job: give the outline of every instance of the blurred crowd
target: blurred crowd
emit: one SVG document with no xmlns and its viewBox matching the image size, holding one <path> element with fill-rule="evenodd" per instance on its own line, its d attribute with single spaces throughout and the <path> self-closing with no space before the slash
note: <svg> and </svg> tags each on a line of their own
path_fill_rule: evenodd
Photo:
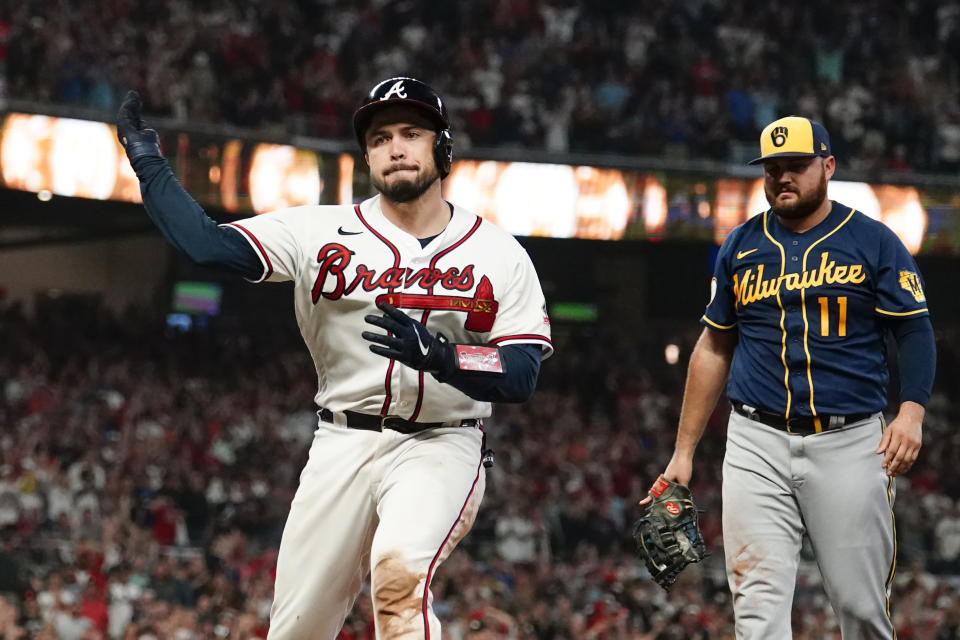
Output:
<svg viewBox="0 0 960 640">
<path fill-rule="evenodd" d="M 75 640 L 265 638 L 279 536 L 317 418 L 311 409 L 316 374 L 296 331 L 252 331 L 241 322 L 220 317 L 209 328 L 183 332 L 158 325 L 157 316 L 135 311 L 115 315 L 90 298 L 42 299 L 29 318 L 18 305 L 0 307 L 0 637 Z M 668 597 L 632 556 L 629 530 L 641 498 L 671 455 L 684 370 L 663 360 L 663 341 L 672 340 L 687 354 L 697 331 L 693 320 L 680 334 L 651 329 L 641 335 L 608 327 L 554 327 L 559 357 L 546 363 L 537 395 L 525 405 L 499 405 L 486 426 L 496 460 L 475 529 L 441 568 L 433 584 L 435 606 L 449 640 L 695 640 L 732 638 L 732 616 L 722 562 L 719 480 L 725 425 L 723 411 L 715 413 L 700 447 L 694 486 L 711 555 L 705 563 L 688 568 Z M 940 388 L 929 406 L 923 451 L 917 467 L 898 480 L 896 505 L 900 551 L 894 585 L 894 615 L 901 639 L 942 640 L 960 637 L 960 433 L 953 427 L 960 417 L 946 396 L 958 373 L 958 335 L 940 331 Z M 804 549 L 794 624 L 797 639 L 840 638 L 812 556 Z M 339 640 L 373 640 L 372 611 L 368 594 L 362 594 Z"/>
<path fill-rule="evenodd" d="M 434 86 L 450 104 L 457 147 L 488 146 L 739 161 L 754 156 L 759 129 L 777 117 L 793 113 L 821 119 L 832 134 L 834 151 L 847 169 L 954 173 L 960 169 L 960 1 L 932 0 L 839 2 L 818 0 L 792 4 L 710 0 L 653 1 L 495 0 L 444 3 L 425 0 L 134 1 L 3 0 L 0 15 L 0 60 L 7 97 L 98 108 L 108 120 L 128 87 L 144 93 L 149 111 L 196 123 L 228 123 L 272 133 L 351 139 L 350 114 L 374 81 L 396 75 L 414 75 Z"/>
</svg>

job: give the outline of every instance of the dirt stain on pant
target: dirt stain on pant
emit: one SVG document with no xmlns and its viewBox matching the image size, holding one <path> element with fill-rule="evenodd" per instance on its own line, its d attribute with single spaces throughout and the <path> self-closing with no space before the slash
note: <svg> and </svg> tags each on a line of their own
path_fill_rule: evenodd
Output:
<svg viewBox="0 0 960 640">
<path fill-rule="evenodd" d="M 474 490 L 470 495 L 466 504 L 465 504 L 461 514 L 444 545 L 438 557 L 439 563 L 447 559 L 453 550 L 472 528 L 478 514 L 483 495 L 483 491 Z"/>
<path fill-rule="evenodd" d="M 403 640 L 423 637 L 424 628 L 423 611 L 423 592 L 417 593 L 417 587 L 427 578 L 425 573 L 415 573 L 409 570 L 397 554 L 391 554 L 379 560 L 373 569 L 373 601 L 379 636 L 382 640 Z"/>
<path fill-rule="evenodd" d="M 766 592 L 775 587 L 776 582 L 773 578 L 778 566 L 776 560 L 762 554 L 760 550 L 751 545 L 742 547 L 728 568 L 728 573 L 733 579 L 733 595 L 734 601 L 738 602 L 750 593 L 757 594 L 757 590 Z"/>
<path fill-rule="evenodd" d="M 730 567 L 731 572 L 734 578 L 734 587 L 739 590 L 744 583 L 749 577 L 755 580 L 757 572 L 763 560 L 761 556 L 754 554 L 750 548 L 745 546 L 740 551 L 736 556 Z"/>
</svg>

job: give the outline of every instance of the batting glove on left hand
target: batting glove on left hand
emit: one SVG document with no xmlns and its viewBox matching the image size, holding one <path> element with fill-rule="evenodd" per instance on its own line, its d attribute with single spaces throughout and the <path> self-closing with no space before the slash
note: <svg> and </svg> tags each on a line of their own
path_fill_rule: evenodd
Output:
<svg viewBox="0 0 960 640">
<path fill-rule="evenodd" d="M 368 348 L 374 353 L 397 361 L 412 368 L 434 374 L 440 380 L 446 378 L 454 369 L 455 357 L 454 348 L 442 333 L 433 334 L 420 322 L 410 317 L 388 303 L 384 302 L 377 305 L 380 310 L 384 312 L 384 316 L 366 315 L 365 322 L 389 331 L 387 335 L 365 331 L 360 336 L 373 343 Z"/>
</svg>

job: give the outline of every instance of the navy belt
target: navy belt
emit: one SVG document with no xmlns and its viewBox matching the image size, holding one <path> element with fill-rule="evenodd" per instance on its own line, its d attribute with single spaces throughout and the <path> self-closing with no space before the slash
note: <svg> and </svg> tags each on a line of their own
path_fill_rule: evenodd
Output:
<svg viewBox="0 0 960 640">
<path fill-rule="evenodd" d="M 801 416 L 788 418 L 776 413 L 756 408 L 737 402 L 731 402 L 734 411 L 742 416 L 793 435 L 808 435 L 838 429 L 850 424 L 870 418 L 874 413 L 863 413 L 847 415 L 833 415 Z"/>
<path fill-rule="evenodd" d="M 343 411 L 346 427 L 353 429 L 375 431 L 381 431 L 388 429 L 407 434 L 416 433 L 427 430 L 444 427 L 477 427 L 481 422 L 477 419 L 466 419 L 447 422 L 415 422 L 394 416 L 384 416 L 348 411 Z M 325 422 L 334 423 L 334 412 L 322 407 L 318 412 L 319 417 Z"/>
</svg>

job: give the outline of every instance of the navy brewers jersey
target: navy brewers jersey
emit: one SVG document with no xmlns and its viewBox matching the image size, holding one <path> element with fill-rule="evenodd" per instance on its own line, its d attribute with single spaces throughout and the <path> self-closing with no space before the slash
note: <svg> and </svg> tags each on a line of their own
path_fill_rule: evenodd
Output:
<svg viewBox="0 0 960 640">
<path fill-rule="evenodd" d="M 835 201 L 829 214 L 818 226 L 798 234 L 783 227 L 771 210 L 754 217 L 734 229 L 719 250 L 711 286 L 711 299 L 700 322 L 715 330 L 739 330 L 739 340 L 734 351 L 727 388 L 728 398 L 789 417 L 850 414 L 879 411 L 886 406 L 886 389 L 889 377 L 886 359 L 883 319 L 928 315 L 921 277 L 912 256 L 887 226 Z"/>
</svg>

